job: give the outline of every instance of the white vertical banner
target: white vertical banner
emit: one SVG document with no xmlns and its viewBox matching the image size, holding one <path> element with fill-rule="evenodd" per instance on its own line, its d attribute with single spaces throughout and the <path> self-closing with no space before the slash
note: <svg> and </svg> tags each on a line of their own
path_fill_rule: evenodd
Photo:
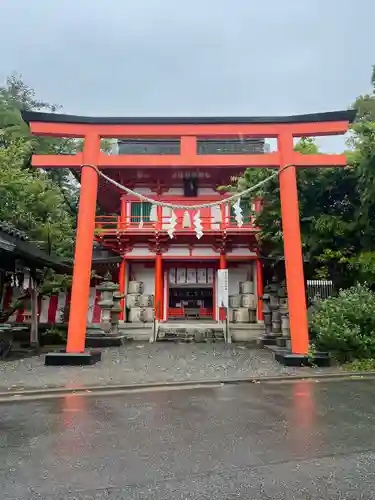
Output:
<svg viewBox="0 0 375 500">
<path fill-rule="evenodd" d="M 63 323 L 64 321 L 65 312 L 66 300 L 66 292 L 59 292 L 58 299 L 57 311 L 56 312 L 55 319 L 56 323 Z"/>
<path fill-rule="evenodd" d="M 169 280 L 170 284 L 176 284 L 176 270 L 175 268 L 171 268 L 169 271 Z"/>
<path fill-rule="evenodd" d="M 207 282 L 207 271 L 205 268 L 201 269 L 198 268 L 197 271 L 197 283 L 200 284 L 206 284 Z"/>
<path fill-rule="evenodd" d="M 197 272 L 195 268 L 193 269 L 188 268 L 186 274 L 186 280 L 187 284 L 196 284 L 197 282 Z"/>
<path fill-rule="evenodd" d="M 220 269 L 217 271 L 218 295 L 218 300 L 217 302 L 219 307 L 222 307 L 227 308 L 228 306 L 228 269 Z"/>
<path fill-rule="evenodd" d="M 166 321 L 167 319 L 167 313 L 169 298 L 168 279 L 168 275 L 166 270 L 164 273 L 164 290 L 163 315 L 163 320 Z"/>
<path fill-rule="evenodd" d="M 39 320 L 40 323 L 48 323 L 48 313 L 50 301 L 50 297 L 48 296 L 43 296 L 41 300 L 41 306 Z"/>
<path fill-rule="evenodd" d="M 186 284 L 186 269 L 184 268 L 177 268 L 177 276 L 176 280 L 177 284 Z"/>
<path fill-rule="evenodd" d="M 90 287 L 89 303 L 88 304 L 87 318 L 86 320 L 88 324 L 92 324 L 94 308 L 95 304 L 96 295 L 96 291 L 95 287 Z"/>
</svg>

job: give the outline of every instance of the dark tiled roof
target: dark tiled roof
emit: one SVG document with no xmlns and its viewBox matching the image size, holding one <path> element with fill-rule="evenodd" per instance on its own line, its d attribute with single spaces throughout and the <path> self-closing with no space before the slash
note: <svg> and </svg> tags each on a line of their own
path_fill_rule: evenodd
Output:
<svg viewBox="0 0 375 500">
<path fill-rule="evenodd" d="M 355 121 L 356 110 L 344 110 L 337 111 L 307 114 L 300 115 L 282 116 L 244 117 L 222 117 L 218 116 L 214 117 L 92 117 L 62 114 L 24 111 L 22 113 L 23 120 L 28 123 L 33 121 L 38 122 L 72 123 L 89 124 L 141 124 L 159 125 L 172 124 L 258 124 L 305 123 L 337 121 Z"/>
<path fill-rule="evenodd" d="M 48 267 L 62 273 L 71 274 L 72 270 L 72 265 L 64 262 L 57 257 L 52 256 L 41 250 L 33 243 L 29 241 L 26 234 L 8 223 L 0 221 L 0 234 L 3 245 L 1 249 L 38 267 Z"/>
<path fill-rule="evenodd" d="M 6 222 L 0 221 L 0 231 L 6 233 L 15 238 L 25 241 L 29 239 L 25 232 L 19 230 L 10 224 Z"/>
</svg>

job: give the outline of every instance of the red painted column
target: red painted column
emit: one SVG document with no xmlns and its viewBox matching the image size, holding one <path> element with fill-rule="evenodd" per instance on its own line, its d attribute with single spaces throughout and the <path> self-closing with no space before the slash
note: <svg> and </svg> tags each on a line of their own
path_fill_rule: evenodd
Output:
<svg viewBox="0 0 375 500">
<path fill-rule="evenodd" d="M 163 320 L 164 318 L 164 278 L 163 265 L 162 267 L 161 273 L 160 290 L 160 304 L 161 302 L 160 311 L 160 318 L 158 319 Z"/>
<path fill-rule="evenodd" d="M 89 296 L 94 232 L 98 181 L 97 173 L 91 167 L 83 167 L 82 171 L 76 240 L 71 300 L 67 345 L 67 352 L 83 352 L 85 347 L 86 327 Z M 100 137 L 96 134 L 85 136 L 83 156 L 83 162 L 87 164 L 96 164 L 98 155 L 100 151 Z"/>
<path fill-rule="evenodd" d="M 307 354 L 309 346 L 307 312 L 306 302 L 302 250 L 299 215 L 298 197 L 296 177 L 296 167 L 289 167 L 280 173 L 280 193 L 284 249 L 286 276 L 288 297 L 292 352 L 295 354 Z M 289 133 L 283 133 L 278 138 L 278 147 L 281 159 L 281 166 L 285 165 L 289 163 L 293 163 L 293 136 Z"/>
<path fill-rule="evenodd" d="M 126 227 L 127 218 L 126 215 L 126 200 L 124 196 L 122 196 L 121 199 L 121 213 L 120 211 L 121 217 L 121 228 L 123 231 Z"/>
<path fill-rule="evenodd" d="M 126 261 L 125 257 L 123 257 L 119 268 L 119 292 L 123 295 L 125 294 L 126 274 Z M 119 320 L 124 320 L 125 314 L 125 298 L 122 298 L 120 303 L 122 311 L 119 316 Z"/>
<path fill-rule="evenodd" d="M 226 269 L 227 267 L 226 262 L 226 258 L 225 253 L 221 253 L 220 256 L 219 268 L 222 269 Z"/>
<path fill-rule="evenodd" d="M 217 278 L 216 267 L 213 271 L 213 320 L 216 321 L 218 320 L 217 313 Z"/>
<path fill-rule="evenodd" d="M 158 321 L 161 317 L 162 297 L 161 298 L 162 288 L 162 258 L 160 253 L 157 253 L 155 263 L 155 305 L 154 304 L 155 310 L 155 317 Z"/>
<path fill-rule="evenodd" d="M 158 231 L 162 230 L 163 224 L 163 207 L 158 205 L 156 209 L 157 211 L 157 220 L 155 226 Z"/>
<path fill-rule="evenodd" d="M 220 207 L 221 214 L 221 218 L 220 229 L 222 230 L 226 229 L 227 226 L 229 226 L 229 224 L 226 218 L 226 208 L 225 204 L 221 204 Z"/>
<path fill-rule="evenodd" d="M 264 320 L 263 311 L 263 303 L 262 299 L 263 293 L 263 275 L 262 264 L 259 258 L 259 256 L 256 260 L 256 272 L 257 294 L 257 317 L 259 321 L 263 321 Z"/>
<path fill-rule="evenodd" d="M 164 294 L 163 278 L 162 263 L 162 257 L 161 253 L 156 253 L 155 270 L 155 315 L 156 319 L 160 320 L 164 318 L 163 304 L 164 300 L 163 294 Z M 163 207 L 158 205 L 156 209 L 157 213 L 156 230 L 160 231 L 162 228 L 163 220 Z"/>
<path fill-rule="evenodd" d="M 227 268 L 226 257 L 225 253 L 224 252 L 220 253 L 219 269 L 223 269 L 222 270 Z M 219 319 L 221 320 L 225 320 L 226 316 L 225 311 L 225 309 L 221 307 L 219 309 Z"/>
</svg>

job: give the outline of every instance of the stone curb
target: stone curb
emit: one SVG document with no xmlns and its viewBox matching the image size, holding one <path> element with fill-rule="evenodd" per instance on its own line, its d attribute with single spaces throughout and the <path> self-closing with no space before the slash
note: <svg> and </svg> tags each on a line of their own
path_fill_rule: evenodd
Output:
<svg viewBox="0 0 375 500">
<path fill-rule="evenodd" d="M 356 380 L 365 378 L 370 379 L 375 378 L 375 371 L 369 372 L 353 372 L 299 375 L 261 377 L 232 378 L 211 380 L 183 381 L 173 382 L 136 384 L 126 385 L 109 385 L 77 387 L 54 387 L 39 389 L 12 390 L 0 392 L 0 403 L 12 401 L 22 401 L 28 399 L 36 399 L 46 397 L 60 397 L 66 395 L 101 395 L 125 392 L 140 392 L 156 390 L 171 390 L 181 388 L 180 389 L 217 387 L 223 385 L 248 384 L 255 383 L 259 384 L 292 382 L 299 381 L 325 381 Z"/>
</svg>

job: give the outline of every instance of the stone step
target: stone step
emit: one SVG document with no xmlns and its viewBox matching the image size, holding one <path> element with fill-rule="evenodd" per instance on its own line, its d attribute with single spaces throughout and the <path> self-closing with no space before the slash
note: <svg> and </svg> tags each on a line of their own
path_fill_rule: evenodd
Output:
<svg viewBox="0 0 375 500">
<path fill-rule="evenodd" d="M 224 335 L 206 335 L 199 333 L 195 335 L 191 334 L 186 335 L 175 333 L 177 334 L 169 333 L 164 335 L 159 333 L 157 340 L 157 342 L 170 341 L 189 342 L 193 342 L 197 343 L 206 342 L 224 341 Z"/>
<path fill-rule="evenodd" d="M 86 347 L 94 347 L 98 348 L 111 347 L 117 347 L 122 346 L 125 342 L 126 336 L 124 335 L 113 336 L 109 335 L 87 335 L 85 343 Z"/>
</svg>

